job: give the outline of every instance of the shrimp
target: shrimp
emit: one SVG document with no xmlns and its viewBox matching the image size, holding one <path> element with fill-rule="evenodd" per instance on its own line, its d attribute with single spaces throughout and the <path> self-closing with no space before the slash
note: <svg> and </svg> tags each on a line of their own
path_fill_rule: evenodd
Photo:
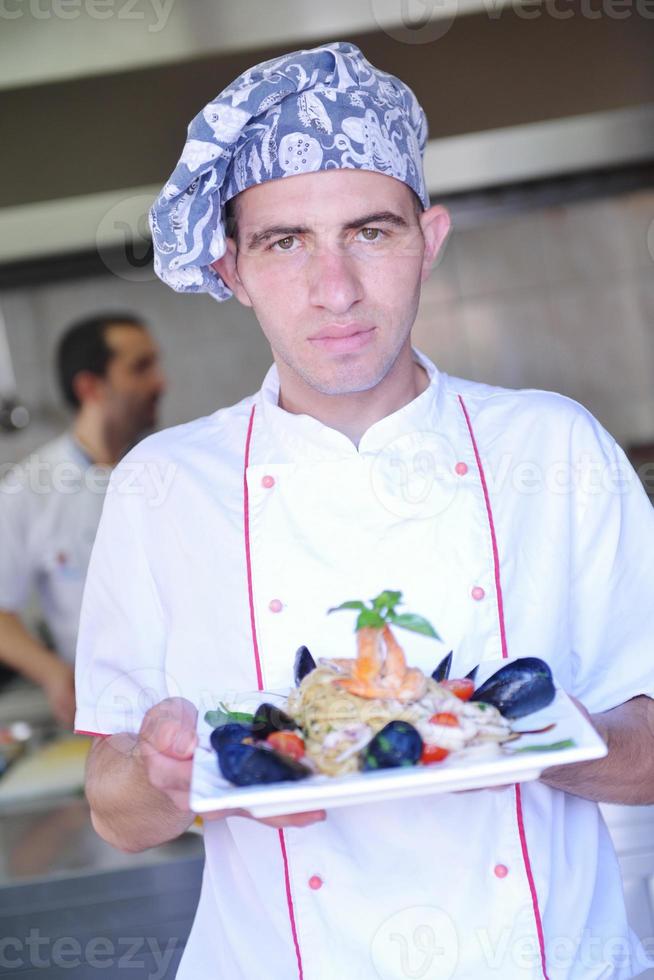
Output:
<svg viewBox="0 0 654 980">
<path fill-rule="evenodd" d="M 387 624 L 384 628 L 366 627 L 358 631 L 358 652 L 356 660 L 347 662 L 341 659 L 338 666 L 345 670 L 348 663 L 350 670 L 350 677 L 338 678 L 334 682 L 351 693 L 364 698 L 377 699 L 395 699 L 404 703 L 420 699 L 426 693 L 426 678 L 418 668 L 407 669 L 404 651 L 393 635 Z M 383 657 L 382 644 L 386 649 Z"/>
</svg>

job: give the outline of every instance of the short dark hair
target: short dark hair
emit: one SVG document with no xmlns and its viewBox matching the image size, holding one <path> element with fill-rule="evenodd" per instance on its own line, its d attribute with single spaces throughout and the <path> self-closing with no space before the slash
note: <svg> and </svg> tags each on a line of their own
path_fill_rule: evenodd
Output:
<svg viewBox="0 0 654 980">
<path fill-rule="evenodd" d="M 238 204 L 237 195 L 228 200 L 225 204 L 224 209 L 224 216 L 226 236 L 233 238 L 238 248 L 239 245 L 238 230 Z"/>
<path fill-rule="evenodd" d="M 88 371 L 100 377 L 105 377 L 113 352 L 106 342 L 106 331 L 112 326 L 124 324 L 146 330 L 145 323 L 131 312 L 108 312 L 78 321 L 69 326 L 59 341 L 56 357 L 57 374 L 63 396 L 67 404 L 75 410 L 81 406 L 74 388 L 74 379 L 79 372 Z"/>
</svg>

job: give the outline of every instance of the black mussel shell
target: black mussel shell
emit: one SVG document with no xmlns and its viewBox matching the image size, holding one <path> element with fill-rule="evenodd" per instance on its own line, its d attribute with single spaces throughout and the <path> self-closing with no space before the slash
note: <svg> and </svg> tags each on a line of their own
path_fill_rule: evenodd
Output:
<svg viewBox="0 0 654 980">
<path fill-rule="evenodd" d="M 252 733 L 257 740 L 265 740 L 271 733 L 279 731 L 292 731 L 298 728 L 296 722 L 280 708 L 270 703 L 262 703 L 257 709 L 254 715 L 252 723 Z"/>
<path fill-rule="evenodd" d="M 484 702 L 495 706 L 503 716 L 512 719 L 519 718 L 541 709 L 550 704 L 556 695 L 550 668 L 542 659 L 531 657 L 525 657 L 512 662 L 501 668 L 487 680 L 474 692 L 471 700 Z"/>
<path fill-rule="evenodd" d="M 217 727 L 212 731 L 210 738 L 211 745 L 217 753 L 224 744 L 233 743 L 240 743 L 246 738 L 252 738 L 252 725 L 235 722 L 231 722 Z"/>
<path fill-rule="evenodd" d="M 305 778 L 311 774 L 311 770 L 299 762 L 288 757 L 283 757 L 272 749 L 245 743 L 227 741 L 218 749 L 218 764 L 223 776 L 232 783 L 239 786 L 246 786 L 256 784 L 265 784 L 283 781 L 295 781 Z"/>
<path fill-rule="evenodd" d="M 374 736 L 362 753 L 362 767 L 364 771 L 387 768 L 415 765 L 421 755 L 423 747 L 423 740 L 415 727 L 407 722 L 398 720 L 390 722 Z"/>
<path fill-rule="evenodd" d="M 465 675 L 466 679 L 469 679 L 473 681 L 475 680 L 479 667 L 479 665 L 477 665 L 467 674 Z"/>
<path fill-rule="evenodd" d="M 294 664 L 294 678 L 296 686 L 299 686 L 305 676 L 315 669 L 316 664 L 310 652 L 307 647 L 303 645 L 296 652 Z"/>
<path fill-rule="evenodd" d="M 452 663 L 453 651 L 450 651 L 443 659 L 432 673 L 432 678 L 438 682 L 445 680 L 449 678 Z"/>
</svg>

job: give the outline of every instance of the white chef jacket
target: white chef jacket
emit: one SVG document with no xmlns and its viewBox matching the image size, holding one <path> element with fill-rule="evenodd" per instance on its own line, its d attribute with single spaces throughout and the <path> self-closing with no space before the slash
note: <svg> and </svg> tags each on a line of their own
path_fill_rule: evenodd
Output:
<svg viewBox="0 0 654 980">
<path fill-rule="evenodd" d="M 74 660 L 79 618 L 84 582 L 110 473 L 109 468 L 91 463 L 70 432 L 66 432 L 34 452 L 20 463 L 5 469 L 0 485 L 0 610 L 20 613 L 35 590 L 38 595 L 40 608 L 59 655 L 70 662 Z"/>
<path fill-rule="evenodd" d="M 327 608 L 389 588 L 403 590 L 406 606 L 432 621 L 443 642 L 410 633 L 400 636 L 410 662 L 429 672 L 448 650 L 454 650 L 453 676 L 461 676 L 481 661 L 514 654 L 546 658 L 565 688 L 595 713 L 654 690 L 653 656 L 654 513 L 621 449 L 585 408 L 564 396 L 540 391 L 513 391 L 449 377 L 414 350 L 431 377 L 429 387 L 411 403 L 369 427 L 356 448 L 348 438 L 309 416 L 289 414 L 278 406 L 279 378 L 273 366 L 257 394 L 213 415 L 148 437 L 126 458 L 144 471 L 138 494 L 108 493 L 87 580 L 77 656 L 77 729 L 105 734 L 137 730 L 147 707 L 167 696 L 182 695 L 204 712 L 226 694 L 289 686 L 295 650 L 305 643 L 315 657 L 354 652 L 353 623 L 346 613 L 327 617 Z M 534 782 L 517 786 L 337 808 L 320 824 L 280 831 L 238 816 L 205 824 L 206 859 L 201 899 L 177 977 L 234 980 L 375 980 L 379 978 L 625 980 L 650 966 L 626 922 L 619 869 L 605 825 L 595 804 Z M 147 476 L 153 467 L 172 471 L 164 501 Z"/>
</svg>

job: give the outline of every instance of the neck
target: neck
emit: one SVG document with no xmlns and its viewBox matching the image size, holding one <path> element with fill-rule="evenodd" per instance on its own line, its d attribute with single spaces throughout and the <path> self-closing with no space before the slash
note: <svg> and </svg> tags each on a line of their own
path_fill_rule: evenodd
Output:
<svg viewBox="0 0 654 980">
<path fill-rule="evenodd" d="M 377 422 L 402 408 L 421 394 L 429 385 L 429 378 L 425 369 L 413 360 L 411 348 L 407 345 L 402 351 L 391 369 L 379 384 L 369 390 L 334 396 L 318 392 L 303 383 L 294 383 L 295 378 L 290 378 L 285 364 L 277 362 L 280 381 L 279 407 L 293 414 L 306 414 L 347 436 L 357 447 L 365 431 Z"/>
<path fill-rule="evenodd" d="M 129 447 L 113 433 L 102 414 L 92 405 L 81 406 L 76 417 L 72 428 L 73 436 L 95 465 L 114 466 Z"/>
</svg>

